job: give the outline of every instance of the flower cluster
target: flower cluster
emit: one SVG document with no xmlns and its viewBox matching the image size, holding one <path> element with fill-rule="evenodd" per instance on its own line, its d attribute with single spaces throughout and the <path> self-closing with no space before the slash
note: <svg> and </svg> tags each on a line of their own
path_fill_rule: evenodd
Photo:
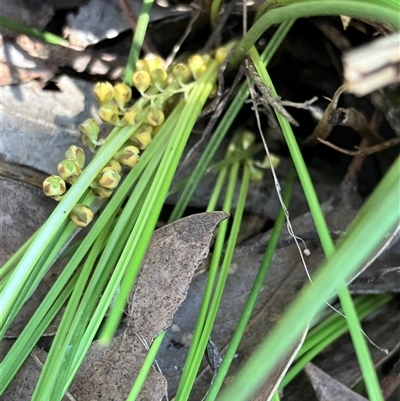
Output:
<svg viewBox="0 0 400 401">
<path fill-rule="evenodd" d="M 120 181 L 123 167 L 132 168 L 138 163 L 141 154 L 148 146 L 164 122 L 165 116 L 183 96 L 187 96 L 197 80 L 203 75 L 213 58 L 221 64 L 229 51 L 225 48 L 220 48 L 212 54 L 197 54 L 190 57 L 186 63 L 176 62 L 166 69 L 164 60 L 160 57 L 155 55 L 150 55 L 137 61 L 135 72 L 132 77 L 132 86 L 122 83 L 112 84 L 108 82 L 100 82 L 95 85 L 93 92 L 95 98 L 99 105 L 98 116 L 103 123 L 117 127 L 132 126 L 132 134 L 128 141 L 119 149 L 90 186 L 95 196 L 101 199 L 109 198 Z M 46 195 L 58 201 L 62 198 L 67 189 L 67 183 L 72 186 L 84 168 L 85 156 L 83 149 L 72 145 L 65 155 L 65 159 L 58 164 L 58 175 L 52 175 L 43 182 L 43 190 Z M 105 142 L 101 137 L 101 127 L 93 118 L 84 121 L 79 127 L 83 143 L 90 151 L 94 152 Z M 71 220 L 80 227 L 87 225 L 93 217 L 89 208 L 83 205 L 77 205 L 71 214 Z M 132 101 L 132 87 L 139 91 L 140 97 L 137 101 Z M 209 97 L 216 95 L 216 83 L 215 89 Z"/>
</svg>

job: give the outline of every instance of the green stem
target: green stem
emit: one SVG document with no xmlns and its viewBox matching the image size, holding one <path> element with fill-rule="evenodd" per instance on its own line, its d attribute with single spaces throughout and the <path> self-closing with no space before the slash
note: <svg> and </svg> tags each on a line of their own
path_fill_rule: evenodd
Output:
<svg viewBox="0 0 400 401">
<path fill-rule="evenodd" d="M 145 36 L 150 18 L 150 13 L 154 0 L 144 0 L 142 6 L 139 16 L 137 26 L 133 37 L 127 64 L 124 76 L 124 83 L 128 85 L 132 85 L 132 78 L 136 64 L 140 54 L 140 52 Z"/>
<path fill-rule="evenodd" d="M 143 385 L 156 357 L 158 351 L 165 336 L 166 332 L 165 330 L 155 337 L 155 338 L 148 352 L 133 386 L 130 392 L 126 401 L 135 401 L 137 398 Z"/>
<path fill-rule="evenodd" d="M 43 31 L 33 28 L 27 26 L 23 24 L 11 19 L 4 16 L 0 15 L 0 26 L 16 32 L 24 34 L 28 36 L 36 38 L 48 43 L 52 44 L 59 45 L 66 47 L 71 47 L 68 41 L 56 35 L 49 32 Z"/>
<path fill-rule="evenodd" d="M 256 21 L 249 31 L 241 41 L 234 52 L 231 59 L 228 64 L 228 68 L 235 69 L 247 54 L 251 48 L 265 31 L 273 25 L 283 23 L 284 21 L 306 17 L 321 16 L 335 16 L 344 15 L 355 18 L 364 18 L 393 25 L 395 28 L 400 29 L 400 20 L 396 11 L 391 7 L 383 4 L 385 2 L 375 0 L 376 5 L 364 0 L 337 0 L 333 1 L 329 0 L 297 0 L 296 3 L 291 4 L 268 11 Z"/>
</svg>

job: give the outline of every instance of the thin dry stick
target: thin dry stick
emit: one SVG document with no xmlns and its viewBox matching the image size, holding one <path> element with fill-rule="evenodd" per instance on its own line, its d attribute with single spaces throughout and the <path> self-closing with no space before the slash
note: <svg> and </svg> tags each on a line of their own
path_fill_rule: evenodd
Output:
<svg viewBox="0 0 400 401">
<path fill-rule="evenodd" d="M 222 96 L 217 98 L 218 100 L 217 106 L 212 105 L 215 109 L 207 125 L 202 134 L 200 139 L 188 152 L 185 157 L 180 164 L 179 171 L 185 168 L 189 162 L 193 159 L 195 152 L 201 145 L 209 136 L 213 130 L 220 116 L 225 109 L 227 104 L 238 85 L 243 75 L 243 71 L 241 68 L 235 78 L 234 82 L 228 91 Z"/>
<path fill-rule="evenodd" d="M 198 7 L 197 8 L 193 7 L 195 11 L 193 15 L 191 17 L 182 36 L 174 46 L 171 52 L 167 58 L 166 61 L 166 66 L 168 67 L 174 60 L 182 45 L 187 38 L 191 32 L 194 24 L 197 20 L 201 14 L 202 10 Z"/>
<path fill-rule="evenodd" d="M 295 126 L 299 126 L 299 124 L 287 111 L 283 106 L 281 100 L 272 96 L 269 89 L 266 87 L 260 78 L 254 66 L 249 59 L 247 62 L 247 70 L 251 78 L 254 82 L 261 95 L 258 100 L 264 107 L 266 109 L 270 106 L 288 120 L 291 124 Z M 256 106 L 258 102 L 254 102 L 255 106 Z"/>
<path fill-rule="evenodd" d="M 295 102 L 289 101 L 283 101 L 281 100 L 280 102 L 282 106 L 291 107 L 293 107 L 299 109 L 311 110 L 311 105 L 317 101 L 319 97 L 315 96 L 313 98 L 302 103 Z"/>
<path fill-rule="evenodd" d="M 373 154 L 384 150 L 394 146 L 400 144 L 400 138 L 393 138 L 384 142 L 377 144 L 377 145 L 361 148 L 355 151 L 351 151 L 340 147 L 328 141 L 324 140 L 320 138 L 317 138 L 319 142 L 320 142 L 338 151 L 347 155 L 354 156 L 360 155 L 361 156 L 365 156 Z"/>
<path fill-rule="evenodd" d="M 219 46 L 221 41 L 223 28 L 224 28 L 228 19 L 236 5 L 236 0 L 231 0 L 224 8 L 223 12 L 212 32 L 210 36 L 203 49 L 204 52 L 210 52 L 214 47 Z"/>
</svg>

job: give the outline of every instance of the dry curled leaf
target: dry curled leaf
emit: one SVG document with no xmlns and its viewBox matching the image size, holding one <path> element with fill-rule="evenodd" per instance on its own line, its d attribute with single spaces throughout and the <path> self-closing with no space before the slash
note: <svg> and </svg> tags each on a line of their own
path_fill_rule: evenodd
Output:
<svg viewBox="0 0 400 401">
<path fill-rule="evenodd" d="M 317 143 L 317 139 L 320 138 L 324 139 L 328 137 L 332 130 L 332 126 L 329 122 L 330 115 L 337 107 L 339 99 L 342 93 L 347 89 L 346 85 L 341 85 L 335 92 L 332 99 L 326 108 L 324 112 L 322 117 L 314 129 L 311 135 L 306 138 L 305 143 L 311 145 Z"/>
</svg>

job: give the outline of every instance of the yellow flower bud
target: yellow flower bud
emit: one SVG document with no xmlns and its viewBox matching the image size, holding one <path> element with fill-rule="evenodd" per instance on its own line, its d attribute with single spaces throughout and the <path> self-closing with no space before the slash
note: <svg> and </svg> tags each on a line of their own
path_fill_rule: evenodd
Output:
<svg viewBox="0 0 400 401">
<path fill-rule="evenodd" d="M 133 146 L 127 146 L 118 151 L 114 156 L 114 157 L 117 161 L 123 165 L 128 167 L 132 167 L 138 163 L 139 159 L 139 150 L 137 147 Z"/>
<path fill-rule="evenodd" d="M 74 224 L 79 227 L 86 227 L 92 221 L 94 216 L 93 213 L 89 207 L 85 205 L 81 204 L 77 204 L 72 210 L 70 214 L 70 218 L 73 223 Z"/>
<path fill-rule="evenodd" d="M 136 64 L 135 68 L 135 72 L 140 71 L 145 71 L 149 73 L 150 73 L 148 66 L 145 60 L 141 59 L 139 59 Z"/>
<path fill-rule="evenodd" d="M 131 139 L 138 145 L 139 149 L 145 150 L 147 147 L 150 143 L 152 139 L 152 128 L 150 125 L 144 124 L 135 132 L 135 134 L 131 136 Z"/>
<path fill-rule="evenodd" d="M 151 78 L 149 73 L 145 71 L 138 71 L 133 74 L 132 81 L 133 84 L 141 94 L 145 92 L 148 88 L 149 87 L 151 82 Z"/>
<path fill-rule="evenodd" d="M 91 141 L 87 136 L 83 135 L 81 137 L 83 145 L 84 145 L 93 153 L 96 151 L 97 143 L 98 145 L 97 141 Z"/>
<path fill-rule="evenodd" d="M 215 58 L 218 63 L 218 64 L 222 64 L 226 58 L 229 53 L 229 49 L 225 47 L 220 47 L 216 50 L 215 57 Z"/>
<path fill-rule="evenodd" d="M 152 135 L 153 139 L 157 134 L 161 128 L 163 126 L 155 126 L 157 127 L 153 127 Z"/>
<path fill-rule="evenodd" d="M 212 60 L 212 57 L 208 54 L 204 54 L 201 56 L 205 65 L 205 66 L 209 66 Z"/>
<path fill-rule="evenodd" d="M 263 180 L 263 172 L 255 167 L 253 164 L 254 163 L 249 162 L 248 165 L 250 169 L 250 180 L 252 181 L 259 182 Z"/>
<path fill-rule="evenodd" d="M 114 86 L 114 99 L 118 106 L 122 109 L 131 99 L 132 95 L 132 91 L 130 87 L 129 87 L 124 83 L 120 83 Z"/>
<path fill-rule="evenodd" d="M 191 77 L 191 73 L 189 69 L 186 65 L 182 63 L 178 63 L 173 67 L 171 72 L 180 85 L 184 84 L 189 81 Z"/>
<path fill-rule="evenodd" d="M 103 105 L 109 102 L 113 99 L 114 91 L 113 86 L 108 82 L 98 82 L 95 86 L 93 91 L 94 95 L 95 98 L 100 105 Z"/>
<path fill-rule="evenodd" d="M 85 136 L 92 141 L 97 141 L 99 132 L 100 132 L 100 128 L 96 121 L 93 119 L 89 118 L 79 125 L 80 132 Z"/>
<path fill-rule="evenodd" d="M 120 163 L 116 160 L 115 159 L 111 159 L 107 164 L 105 167 L 110 167 L 115 171 L 118 173 L 120 173 L 122 169 L 122 167 Z"/>
<path fill-rule="evenodd" d="M 270 154 L 270 160 L 267 155 L 262 162 L 254 162 L 255 165 L 261 168 L 266 169 L 270 169 L 271 167 L 271 163 L 274 168 L 276 168 L 280 164 L 281 160 L 279 157 L 274 154 Z"/>
<path fill-rule="evenodd" d="M 59 174 L 62 179 L 70 183 L 71 184 L 75 182 L 78 177 L 81 173 L 81 169 L 79 163 L 76 159 L 65 159 L 58 164 L 57 169 Z"/>
<path fill-rule="evenodd" d="M 157 69 L 163 69 L 165 64 L 165 62 L 160 56 L 153 54 L 149 54 L 145 56 L 145 59 L 144 59 L 148 67 L 149 72 L 150 72 Z"/>
<path fill-rule="evenodd" d="M 105 199 L 111 197 L 113 190 L 104 188 L 97 184 L 97 185 L 92 184 L 91 186 L 92 188 L 93 193 L 97 198 L 101 199 Z"/>
<path fill-rule="evenodd" d="M 46 196 L 51 197 L 59 196 L 63 195 L 66 191 L 66 184 L 64 180 L 60 177 L 56 175 L 51 175 L 44 180 L 43 185 L 43 191 Z"/>
<path fill-rule="evenodd" d="M 203 59 L 199 54 L 196 54 L 190 57 L 189 56 L 188 62 L 189 68 L 195 80 L 196 80 L 206 71 L 207 67 Z"/>
<path fill-rule="evenodd" d="M 168 81 L 168 76 L 167 72 L 161 69 L 156 69 L 150 72 L 152 73 L 150 74 L 151 78 L 152 85 L 156 88 L 161 92 L 163 88 L 167 85 Z"/>
<path fill-rule="evenodd" d="M 247 149 L 255 142 L 256 138 L 255 134 L 249 131 L 243 131 L 240 138 L 243 149 Z"/>
<path fill-rule="evenodd" d="M 85 161 L 85 153 L 83 149 L 74 145 L 71 145 L 69 149 L 65 152 L 65 157 L 68 159 L 74 159 L 78 162 L 81 169 L 81 171 L 84 167 Z"/>
<path fill-rule="evenodd" d="M 123 118 L 121 121 L 121 124 L 126 125 L 126 124 L 131 125 L 135 125 L 140 123 L 143 119 L 143 108 L 140 106 L 134 105 L 129 109 L 125 111 Z"/>
<path fill-rule="evenodd" d="M 113 125 L 116 125 L 119 121 L 118 115 L 119 111 L 117 105 L 109 103 L 101 107 L 100 108 L 98 112 L 100 117 L 104 122 L 109 123 Z"/>
<path fill-rule="evenodd" d="M 117 187 L 119 182 L 121 178 L 120 174 L 110 167 L 106 167 L 101 170 L 101 171 L 97 177 L 96 180 L 99 184 L 101 186 L 107 189 L 113 189 Z"/>
<path fill-rule="evenodd" d="M 150 106 L 147 113 L 146 117 L 146 121 L 149 125 L 156 126 L 162 125 L 165 119 L 164 113 L 161 110 L 154 106 Z"/>
</svg>

